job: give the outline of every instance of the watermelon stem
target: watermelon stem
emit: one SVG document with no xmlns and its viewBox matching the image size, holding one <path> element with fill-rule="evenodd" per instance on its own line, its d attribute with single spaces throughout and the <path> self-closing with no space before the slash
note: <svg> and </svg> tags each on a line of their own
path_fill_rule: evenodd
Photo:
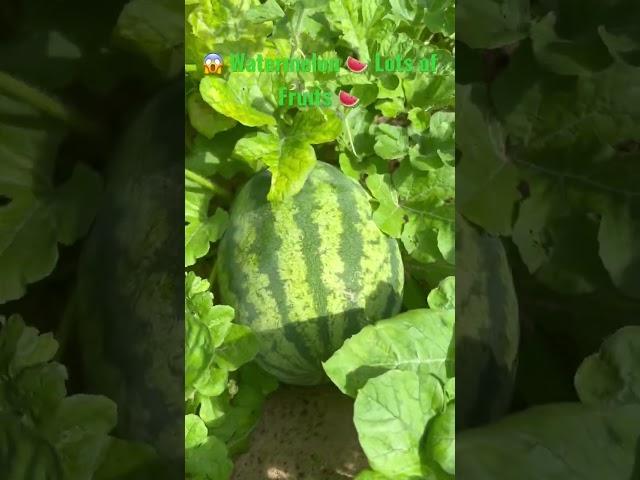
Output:
<svg viewBox="0 0 640 480">
<path fill-rule="evenodd" d="M 361 158 L 357 151 L 355 147 L 351 130 L 347 121 L 344 122 L 344 123 L 346 127 L 348 137 L 351 148 L 354 154 L 359 161 Z"/>
<path fill-rule="evenodd" d="M 66 105 L 56 98 L 43 92 L 36 88 L 29 85 L 23 81 L 12 76 L 7 73 L 0 71 L 0 91 L 33 107 L 53 118 L 60 120 L 78 130 L 87 133 L 97 133 L 101 131 L 97 123 L 87 118 L 74 109 Z"/>
<path fill-rule="evenodd" d="M 231 192 L 222 186 L 207 178 L 189 169 L 185 169 L 185 178 L 189 179 L 198 185 L 211 191 L 214 193 L 219 195 L 226 199 L 231 199 Z"/>
</svg>

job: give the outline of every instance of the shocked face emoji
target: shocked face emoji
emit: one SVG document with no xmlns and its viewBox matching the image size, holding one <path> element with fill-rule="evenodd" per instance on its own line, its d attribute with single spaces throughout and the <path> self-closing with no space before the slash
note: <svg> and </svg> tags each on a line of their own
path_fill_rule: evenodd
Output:
<svg viewBox="0 0 640 480">
<path fill-rule="evenodd" d="M 220 55 L 213 53 L 209 53 L 204 58 L 204 71 L 205 75 L 212 74 L 222 74 L 223 63 L 223 59 Z"/>
</svg>

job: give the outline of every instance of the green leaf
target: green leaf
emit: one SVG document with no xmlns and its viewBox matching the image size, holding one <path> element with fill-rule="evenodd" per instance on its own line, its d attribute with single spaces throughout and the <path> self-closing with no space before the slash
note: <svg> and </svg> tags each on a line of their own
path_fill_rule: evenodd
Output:
<svg viewBox="0 0 640 480">
<path fill-rule="evenodd" d="M 430 116 L 428 112 L 424 109 L 417 107 L 415 107 L 408 111 L 408 119 L 411 123 L 410 130 L 409 129 L 410 134 L 417 133 L 422 133 L 429 128 L 430 122 Z"/>
<path fill-rule="evenodd" d="M 514 43 L 526 37 L 528 32 L 530 17 L 529 0 L 464 0 L 456 2 L 456 23 L 459 39 L 473 48 L 482 48 L 491 49 Z"/>
<path fill-rule="evenodd" d="M 86 233 L 95 214 L 102 186 L 98 175 L 86 166 L 78 164 L 67 181 L 59 186 L 53 184 L 53 161 L 60 139 L 60 130 L 44 119 L 40 113 L 28 107 L 0 96 L 0 112 L 6 115 L 19 115 L 23 120 L 20 127 L 3 126 L 0 136 L 0 154 L 4 159 L 0 168 L 0 196 L 11 201 L 0 207 L 0 263 L 3 267 L 0 271 L 0 304 L 24 296 L 27 285 L 46 277 L 53 271 L 58 259 L 58 243 L 71 244 Z"/>
<path fill-rule="evenodd" d="M 209 432 L 227 443 L 231 454 L 237 453 L 246 443 L 261 415 L 261 409 L 266 397 L 276 389 L 279 383 L 273 377 L 252 363 L 243 366 L 237 373 L 232 387 L 229 392 L 207 403 L 206 417 L 201 407 L 200 416 L 208 422 Z M 203 406 L 208 402 L 203 402 Z"/>
<path fill-rule="evenodd" d="M 40 472 L 31 475 L 34 480 L 65 480 L 65 474 L 59 456 L 49 443 L 31 426 L 24 424 L 18 417 L 2 412 L 0 416 L 0 461 L 2 465 L 5 478 L 13 478 L 20 479 L 24 478 L 25 472 Z M 37 452 L 37 457 L 17 456 L 14 451 L 27 452 Z"/>
<path fill-rule="evenodd" d="M 319 144 L 333 141 L 339 136 L 343 129 L 342 121 L 334 110 L 315 108 L 310 108 L 301 111 L 296 115 L 292 129 L 291 135 L 297 136 L 311 144 Z"/>
<path fill-rule="evenodd" d="M 433 289 L 428 296 L 428 303 L 431 309 L 438 310 L 455 310 L 455 277 L 451 276 L 446 278 L 441 281 L 437 288 Z"/>
<path fill-rule="evenodd" d="M 206 255 L 209 251 L 211 243 L 215 242 L 220 239 L 227 227 L 228 223 L 228 215 L 226 211 L 218 208 L 213 216 L 208 216 L 206 212 L 201 212 L 200 218 L 192 218 L 185 227 L 185 266 L 195 265 L 196 260 Z"/>
<path fill-rule="evenodd" d="M 8 437 L 11 445 L 10 452 L 17 447 L 26 449 L 37 448 L 35 456 L 12 455 L 8 461 L 0 452 L 0 458 L 5 470 L 17 472 L 34 471 L 43 467 L 54 478 L 93 478 L 102 460 L 109 443 L 108 433 L 115 427 L 117 420 L 116 406 L 109 398 L 93 395 L 75 395 L 67 397 L 65 382 L 67 378 L 66 369 L 61 364 L 51 361 L 57 349 L 58 345 L 50 334 L 40 335 L 36 329 L 26 326 L 21 317 L 14 315 L 5 321 L 0 316 L 0 413 L 0 428 L 3 432 L 1 443 Z"/>
<path fill-rule="evenodd" d="M 264 159 L 272 174 L 271 181 L 271 187 L 268 196 L 269 201 L 281 201 L 296 194 L 301 190 L 316 162 L 316 157 L 314 149 L 305 139 L 297 137 L 287 137 L 281 144 L 278 158 L 276 162 L 271 158 Z"/>
<path fill-rule="evenodd" d="M 450 400 L 454 400 L 456 396 L 455 381 L 455 377 L 451 377 L 446 383 L 444 388 L 445 392 L 445 395 L 448 401 Z"/>
<path fill-rule="evenodd" d="M 10 389 L 13 390 L 8 408 L 22 410 L 29 413 L 34 422 L 40 424 L 51 417 L 51 412 L 56 410 L 67 394 L 66 388 L 67 372 L 63 365 L 56 363 L 47 363 L 28 368 L 24 370 L 10 382 Z"/>
<path fill-rule="evenodd" d="M 521 203 L 519 215 L 513 230 L 513 240 L 518 247 L 521 257 L 531 272 L 546 284 L 558 291 L 568 293 L 588 293 L 605 282 L 606 274 L 598 257 L 597 232 L 598 224 L 570 205 L 565 188 L 561 182 L 551 184 L 541 180 L 530 182 L 530 196 Z M 581 240 L 577 246 L 574 239 L 578 232 Z"/>
<path fill-rule="evenodd" d="M 463 154 L 456 169 L 457 185 L 456 206 L 470 220 L 494 234 L 508 235 L 511 231 L 515 203 L 519 198 L 518 188 L 519 180 L 517 171 L 507 156 L 505 149 L 505 137 L 502 126 L 491 115 L 488 110 L 486 94 L 482 92 L 481 86 L 466 85 L 458 87 L 456 100 L 458 111 L 458 120 L 461 134 L 457 136 L 457 146 Z"/>
<path fill-rule="evenodd" d="M 0 303 L 17 299 L 25 294 L 27 285 L 46 277 L 53 271 L 58 259 L 57 234 L 55 223 L 46 205 L 30 194 L 25 194 L 18 198 L 14 198 L 9 205 L 0 208 L 0 262 L 3 266 L 0 275 L 2 279 L 0 286 Z"/>
<path fill-rule="evenodd" d="M 362 388 L 369 379 L 377 377 L 387 371 L 397 369 L 434 375 L 444 381 L 453 374 L 455 358 L 452 348 L 454 316 L 454 311 L 435 311 L 427 309 L 421 309 L 402 313 L 390 319 L 381 321 L 374 325 L 368 326 L 344 342 L 343 346 L 322 365 L 330 379 L 346 394 L 353 396 Z"/>
<path fill-rule="evenodd" d="M 419 262 L 429 266 L 443 260 L 453 265 L 455 256 L 454 213 L 455 171 L 452 166 L 441 164 L 439 168 L 431 168 L 425 171 L 415 169 L 411 163 L 406 161 L 401 163 L 400 168 L 393 173 L 392 181 L 396 188 L 400 204 L 403 208 L 408 221 L 405 226 L 401 236 L 403 244 L 410 256 Z"/>
<path fill-rule="evenodd" d="M 96 480 L 115 480 L 139 478 L 151 470 L 151 466 L 158 463 L 158 458 L 156 453 L 152 447 L 143 443 L 136 443 L 119 439 L 111 438 L 106 452 L 98 470 L 94 478 Z"/>
<path fill-rule="evenodd" d="M 205 443 L 208 436 L 208 431 L 206 425 L 197 415 L 190 414 L 185 416 L 185 448 L 189 449 Z"/>
<path fill-rule="evenodd" d="M 587 75 L 593 72 L 602 70 L 611 65 L 613 60 L 608 50 L 596 29 L 586 29 L 574 38 L 560 38 L 556 31 L 556 14 L 552 12 L 533 24 L 531 28 L 531 37 L 534 51 L 538 62 L 545 67 L 550 70 L 563 75 Z"/>
<path fill-rule="evenodd" d="M 620 329 L 604 341 L 599 351 L 584 360 L 577 371 L 575 378 L 575 386 L 581 401 L 588 405 L 600 405 L 605 406 L 629 404 L 640 404 L 640 378 L 638 374 L 640 367 L 640 327 L 631 326 Z"/>
<path fill-rule="evenodd" d="M 598 236 L 600 257 L 612 280 L 617 287 L 628 295 L 640 299 L 640 248 L 637 241 L 640 230 L 640 202 L 636 201 L 613 205 L 605 210 L 601 221 Z"/>
<path fill-rule="evenodd" d="M 229 458 L 226 446 L 223 442 L 212 436 L 210 436 L 202 443 L 187 449 L 185 453 L 185 471 L 187 478 L 195 480 L 225 480 L 229 479 L 233 468 L 233 464 Z"/>
<path fill-rule="evenodd" d="M 448 475 L 455 475 L 455 402 L 451 402 L 446 406 L 445 410 L 436 417 L 429 425 L 424 446 L 424 452 L 423 457 L 431 461 L 435 461 Z"/>
<path fill-rule="evenodd" d="M 58 234 L 58 241 L 65 245 L 73 244 L 87 233 L 97 210 L 101 191 L 103 187 L 101 177 L 93 170 L 82 164 L 78 164 L 74 169 L 71 177 L 54 192 L 50 199 L 52 211 L 55 218 Z"/>
<path fill-rule="evenodd" d="M 185 42 L 186 63 L 197 66 L 198 76 L 202 75 L 200 67 L 204 53 L 217 52 L 227 58 L 230 53 L 244 52 L 248 56 L 261 52 L 267 42 L 267 38 L 272 32 L 272 26 L 270 22 L 255 23 L 251 20 L 259 20 L 258 15 L 250 16 L 249 11 L 260 4 L 256 1 L 220 0 L 214 3 L 209 1 L 200 1 L 194 4 L 188 11 L 186 15 Z"/>
<path fill-rule="evenodd" d="M 236 121 L 219 113 L 206 103 L 198 93 L 194 93 L 187 98 L 187 112 L 190 122 L 194 129 L 207 138 L 212 139 L 218 133 L 231 129 L 237 124 Z"/>
<path fill-rule="evenodd" d="M 512 143 L 528 144 L 532 139 L 532 135 L 540 119 L 539 114 L 543 100 L 543 82 L 547 74 L 535 60 L 531 45 L 527 42 L 521 44 L 511 57 L 509 64 L 495 79 L 495 88 L 491 88 L 491 96 L 498 116 Z"/>
<path fill-rule="evenodd" d="M 634 405 L 612 408 L 594 408 L 575 403 L 541 405 L 512 415 L 490 426 L 468 430 L 458 435 L 456 441 L 456 473 L 461 478 L 473 478 L 479 480 L 492 480 L 496 478 L 512 478 L 527 479 L 556 478 L 588 480 L 600 480 L 606 478 L 632 478 L 636 468 L 638 433 L 636 418 L 640 418 L 640 406 Z"/>
<path fill-rule="evenodd" d="M 359 392 L 354 405 L 354 423 L 358 432 L 360 442 L 372 468 L 392 478 L 402 478 L 402 476 L 422 476 L 423 470 L 420 455 L 420 443 L 426 427 L 430 420 L 442 411 L 444 404 L 444 396 L 441 383 L 434 377 L 427 374 L 419 375 L 412 371 L 390 371 L 368 381 Z"/>
<path fill-rule="evenodd" d="M 433 1 L 427 1 L 427 8 L 424 12 L 423 21 L 432 33 L 441 33 L 446 36 L 454 35 L 456 19 L 455 10 L 453 0 L 435 0 Z"/>
<path fill-rule="evenodd" d="M 252 360 L 258 352 L 258 339 L 249 327 L 233 324 L 225 338 L 224 344 L 216 350 L 216 363 L 220 366 L 227 370 L 232 371 L 236 370 L 246 363 Z"/>
<path fill-rule="evenodd" d="M 380 124 L 376 130 L 375 135 L 375 141 L 374 150 L 377 155 L 387 160 L 396 159 L 400 159 L 407 155 L 408 151 L 408 141 L 406 129 L 399 127 L 386 124 Z"/>
<path fill-rule="evenodd" d="M 451 107 L 454 105 L 455 91 L 454 75 L 422 74 L 411 80 L 406 80 L 402 83 L 407 100 L 412 107 L 419 107 L 429 111 L 447 107 Z"/>
<path fill-rule="evenodd" d="M 233 151 L 233 156 L 244 161 L 253 166 L 265 164 L 273 164 L 277 162 L 280 152 L 280 139 L 273 133 L 256 132 L 238 140 Z"/>
<path fill-rule="evenodd" d="M 17 315 L 12 315 L 5 321 L 1 321 L 0 338 L 0 370 L 5 376 L 14 377 L 21 373 L 24 369 L 51 361 L 58 349 L 58 344 L 51 333 L 45 334 L 40 334 L 37 329 L 27 326 L 21 317 Z M 1 316 L 0 320 L 4 320 Z"/>
<path fill-rule="evenodd" d="M 184 10 L 181 4 L 172 0 L 132 0 L 125 5 L 120 15 L 114 31 L 114 38 L 132 50 L 146 56 L 156 68 L 163 72 L 169 77 L 177 75 L 184 64 Z"/>
<path fill-rule="evenodd" d="M 455 112 L 438 111 L 431 116 L 429 124 L 429 137 L 430 143 L 437 152 L 443 163 L 453 165 L 454 153 L 455 127 Z"/>
<path fill-rule="evenodd" d="M 117 412 L 115 403 L 105 397 L 89 395 L 74 395 L 64 399 L 53 414 L 49 421 L 43 426 L 43 430 L 56 446 L 63 463 L 65 471 L 70 478 L 91 478 L 100 465 L 105 451 L 108 446 L 108 433 L 117 425 Z"/>
<path fill-rule="evenodd" d="M 373 214 L 373 219 L 381 230 L 388 235 L 395 238 L 400 237 L 404 220 L 404 211 L 399 204 L 398 194 L 391 185 L 391 180 L 389 174 L 381 175 L 375 175 L 367 176 L 366 183 L 373 196 L 379 203 Z"/>
<path fill-rule="evenodd" d="M 392 99 L 384 100 L 376 103 L 376 108 L 381 112 L 383 116 L 390 118 L 394 118 L 398 116 L 405 111 L 405 106 L 404 99 L 396 98 Z M 361 99 L 360 104 L 365 106 L 367 102 L 363 102 L 361 98 L 357 88 L 355 86 L 351 93 Z"/>
<path fill-rule="evenodd" d="M 329 0 L 329 9 L 326 15 L 333 27 L 340 31 L 341 37 L 349 47 L 353 49 L 355 56 L 365 63 L 373 59 L 368 45 L 368 40 L 375 36 L 380 27 L 380 23 L 389 10 L 387 3 L 379 0 Z"/>
<path fill-rule="evenodd" d="M 259 169 L 258 166 L 243 162 L 231 156 L 236 144 L 246 133 L 246 129 L 237 127 L 218 135 L 210 140 L 202 135 L 197 135 L 187 152 L 185 158 L 185 169 L 204 177 L 207 181 L 214 175 L 219 175 L 227 179 L 232 177 L 238 173 L 250 173 Z M 200 184 L 193 185 L 186 181 L 187 193 L 194 192 L 201 194 L 205 193 L 216 194 L 216 188 L 204 187 Z"/>
<path fill-rule="evenodd" d="M 343 148 L 351 153 L 358 159 L 374 153 L 373 148 L 375 141 L 373 133 L 374 131 L 374 114 L 366 109 L 360 109 L 356 108 L 348 112 L 344 119 L 343 135 L 337 140 Z"/>
<path fill-rule="evenodd" d="M 221 344 L 230 328 L 234 311 L 228 307 L 223 310 L 215 308 L 213 304 L 213 295 L 208 291 L 209 283 L 196 276 L 192 271 L 185 276 L 185 341 L 186 345 L 185 366 L 185 395 L 188 399 L 198 387 L 198 383 L 202 382 L 206 385 L 209 379 L 208 373 L 214 360 L 215 348 Z"/>
<path fill-rule="evenodd" d="M 185 277 L 185 341 L 186 345 L 185 362 L 185 399 L 191 400 L 197 395 L 208 397 L 222 395 L 226 389 L 229 378 L 229 372 L 234 371 L 253 359 L 258 350 L 257 338 L 248 327 L 232 323 L 234 316 L 234 309 L 225 305 L 215 305 L 209 282 L 200 278 L 192 272 L 188 272 Z"/>
<path fill-rule="evenodd" d="M 274 21 L 284 16 L 284 12 L 275 0 L 266 0 L 265 2 L 251 8 L 246 13 L 246 18 L 249 22 L 258 24 L 269 21 Z"/>
<path fill-rule="evenodd" d="M 264 101 L 263 95 L 258 86 L 255 74 L 243 72 L 235 72 L 230 74 L 228 80 L 212 76 L 206 76 L 201 81 L 199 90 L 203 100 L 219 113 L 235 120 L 247 126 L 254 126 L 273 125 L 277 122 L 271 114 L 273 107 Z M 261 109 L 254 107 L 255 102 L 259 102 Z"/>
</svg>

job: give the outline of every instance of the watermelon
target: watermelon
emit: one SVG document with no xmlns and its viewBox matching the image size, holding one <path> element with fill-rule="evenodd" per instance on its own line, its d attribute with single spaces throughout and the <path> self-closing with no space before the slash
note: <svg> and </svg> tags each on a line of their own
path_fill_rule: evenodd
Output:
<svg viewBox="0 0 640 480">
<path fill-rule="evenodd" d="M 183 236 L 184 226 L 183 139 L 175 134 L 182 129 L 184 86 L 177 82 L 153 98 L 132 122 L 109 166 L 104 200 L 83 250 L 75 295 L 74 309 L 84 361 L 86 383 L 90 391 L 106 395 L 118 404 L 118 437 L 150 444 L 179 471 L 183 470 L 182 460 L 184 428 L 184 268 Z"/>
<path fill-rule="evenodd" d="M 504 414 L 510 404 L 516 373 L 519 339 L 518 305 L 510 269 L 504 247 L 499 239 L 477 230 L 459 216 L 457 220 L 456 316 L 456 428 L 461 429 L 486 423 Z"/>
<path fill-rule="evenodd" d="M 220 243 L 217 267 L 221 299 L 235 308 L 238 322 L 250 326 L 258 335 L 261 347 L 257 362 L 284 383 L 307 385 L 323 383 L 326 379 L 321 363 L 339 348 L 345 340 L 369 323 L 396 314 L 400 309 L 404 278 L 402 259 L 396 240 L 386 237 L 373 222 L 368 194 L 360 185 L 329 164 L 319 162 L 298 194 L 286 200 L 272 204 L 267 199 L 271 175 L 265 171 L 254 176 L 239 193 L 231 209 L 229 227 Z"/>
</svg>

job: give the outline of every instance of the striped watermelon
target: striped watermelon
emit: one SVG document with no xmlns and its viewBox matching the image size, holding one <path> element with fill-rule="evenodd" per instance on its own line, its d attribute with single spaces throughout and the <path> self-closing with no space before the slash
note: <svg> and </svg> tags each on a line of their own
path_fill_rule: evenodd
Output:
<svg viewBox="0 0 640 480">
<path fill-rule="evenodd" d="M 321 383 L 326 379 L 321 365 L 345 340 L 369 323 L 396 314 L 400 309 L 404 278 L 403 266 L 397 242 L 385 236 L 372 220 L 369 196 L 362 187 L 333 166 L 318 162 L 300 193 L 282 202 L 271 204 L 266 199 L 270 186 L 270 174 L 265 171 L 254 176 L 240 192 L 231 210 L 230 225 L 221 242 L 218 263 L 218 276 L 222 301 L 235 307 L 238 321 L 251 327 L 260 338 L 261 348 L 258 360 L 262 367 L 285 383 L 308 385 Z"/>
<path fill-rule="evenodd" d="M 504 414 L 510 405 L 515 379 L 519 341 L 519 319 L 517 298 L 506 253 L 500 240 L 476 229 L 459 216 L 457 220 L 456 253 L 456 428 L 461 429 L 486 423 Z"/>
<path fill-rule="evenodd" d="M 176 180 L 182 178 L 183 143 L 173 134 L 179 127 L 183 112 L 183 83 L 175 82 L 154 97 L 126 130 L 120 148 L 110 163 L 103 203 L 84 247 L 80 263 L 73 312 L 83 354 L 83 367 L 89 389 L 113 399 L 118 405 L 118 436 L 152 445 L 171 466 L 166 468 L 183 472 L 184 426 L 184 391 L 183 250 L 184 189 Z"/>
</svg>

